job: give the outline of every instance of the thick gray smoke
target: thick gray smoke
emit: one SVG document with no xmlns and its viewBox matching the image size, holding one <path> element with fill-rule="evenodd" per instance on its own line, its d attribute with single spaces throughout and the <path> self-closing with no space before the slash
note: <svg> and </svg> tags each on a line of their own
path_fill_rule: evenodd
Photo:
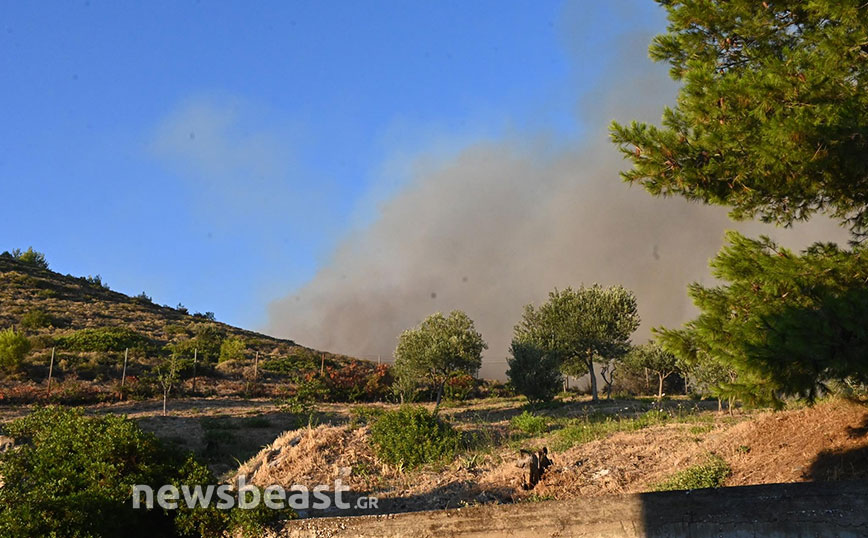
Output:
<svg viewBox="0 0 868 538">
<path fill-rule="evenodd" d="M 504 140 L 467 147 L 456 158 L 419 174 L 384 205 L 372 225 L 345 238 L 329 261 L 309 283 L 295 293 L 270 304 L 270 331 L 312 347 L 359 356 L 391 358 L 399 333 L 435 311 L 465 310 L 474 320 L 489 345 L 481 375 L 502 378 L 512 330 L 526 303 L 543 301 L 551 289 L 584 284 L 622 284 L 637 293 L 643 323 L 633 340 L 645 341 L 652 326 L 680 324 L 696 314 L 685 292 L 689 281 L 711 282 L 707 262 L 721 248 L 724 229 L 735 228 L 753 235 L 765 233 L 796 249 L 815 240 L 842 240 L 846 235 L 834 224 L 819 220 L 788 231 L 754 223 L 733 224 L 722 209 L 687 203 L 680 199 L 657 199 L 620 181 L 618 171 L 627 165 L 608 140 L 606 127 L 609 119 L 656 119 L 676 89 L 666 81 L 666 69 L 645 60 L 646 36 L 632 41 L 607 83 L 580 103 L 592 128 L 584 142 L 553 151 L 545 136 Z"/>
</svg>

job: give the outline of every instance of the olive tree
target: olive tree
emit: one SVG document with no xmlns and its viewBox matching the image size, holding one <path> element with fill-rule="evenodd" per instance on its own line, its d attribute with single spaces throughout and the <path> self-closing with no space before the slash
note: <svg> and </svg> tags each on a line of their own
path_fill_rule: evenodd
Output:
<svg viewBox="0 0 868 538">
<path fill-rule="evenodd" d="M 521 322 L 514 329 L 515 340 L 532 343 L 548 353 L 558 357 L 561 373 L 568 375 L 580 375 L 589 374 L 593 400 L 598 401 L 597 381 L 594 369 L 594 358 L 599 357 L 605 361 L 622 356 L 629 350 L 630 336 L 639 326 L 636 299 L 632 292 L 620 286 L 603 287 L 596 284 L 590 287 L 570 288 L 550 292 L 548 301 L 538 307 L 526 305 Z"/>
<path fill-rule="evenodd" d="M 463 311 L 455 310 L 446 316 L 439 312 L 431 315 L 415 328 L 405 330 L 399 337 L 395 355 L 395 367 L 400 383 L 426 381 L 432 385 L 436 391 L 436 403 L 435 408 L 439 407 L 445 383 L 456 373 L 473 373 L 481 366 L 482 352 L 487 346 L 480 333 L 476 331 L 472 320 Z"/>
<path fill-rule="evenodd" d="M 666 378 L 680 370 L 680 363 L 676 355 L 666 350 L 658 344 L 654 342 L 648 342 L 648 343 L 634 347 L 626 357 L 625 360 L 627 366 L 635 370 L 646 369 L 656 375 L 658 379 L 658 391 L 657 395 L 658 399 L 662 399 L 663 393 L 663 385 Z"/>
</svg>

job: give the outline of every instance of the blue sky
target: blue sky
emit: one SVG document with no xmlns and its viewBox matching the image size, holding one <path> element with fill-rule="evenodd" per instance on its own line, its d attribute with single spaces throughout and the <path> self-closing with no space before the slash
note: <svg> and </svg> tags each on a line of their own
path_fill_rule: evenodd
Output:
<svg viewBox="0 0 868 538">
<path fill-rule="evenodd" d="M 472 143 L 516 133 L 545 132 L 555 141 L 575 141 L 585 132 L 575 109 L 582 96 L 597 87 L 615 53 L 612 44 L 617 35 L 663 30 L 663 15 L 653 2 L 620 0 L 611 2 L 480 1 L 466 2 L 102 2 L 6 2 L 0 22 L 0 195 L 0 250 L 31 246 L 45 253 L 53 270 L 76 275 L 101 275 L 111 288 L 133 295 L 145 290 L 158 303 L 184 304 L 192 311 L 213 311 L 221 321 L 254 329 L 264 327 L 269 302 L 303 286 L 329 258 L 337 242 L 376 218 L 378 204 L 400 189 L 411 163 L 447 156 Z"/>
</svg>

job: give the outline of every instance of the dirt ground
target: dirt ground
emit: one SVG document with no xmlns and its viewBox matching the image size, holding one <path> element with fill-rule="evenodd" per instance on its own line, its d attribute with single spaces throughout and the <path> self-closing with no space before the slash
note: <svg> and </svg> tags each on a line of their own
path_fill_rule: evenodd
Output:
<svg viewBox="0 0 868 538">
<path fill-rule="evenodd" d="M 518 466 L 520 448 L 557 447 L 559 428 L 571 418 L 593 416 L 638 416 L 654 405 L 648 400 L 623 400 L 593 404 L 581 398 L 538 412 L 552 422 L 548 432 L 536 437 L 518 434 L 509 421 L 524 410 L 522 401 L 514 398 L 481 400 L 449 405 L 440 412 L 465 433 L 487 440 L 484 445 L 466 449 L 451 462 L 412 471 L 381 463 L 373 453 L 367 427 L 350 423 L 352 406 L 344 404 L 321 404 L 312 418 L 290 414 L 272 401 L 205 398 L 170 401 L 170 416 L 161 416 L 160 401 L 128 402 L 90 406 L 86 412 L 126 414 L 144 428 L 201 456 L 224 480 L 242 474 L 256 485 L 331 484 L 337 478 L 350 487 L 352 496 L 372 495 L 380 499 L 377 509 L 352 510 L 341 515 L 394 513 L 485 505 L 572 499 L 647 492 L 677 471 L 706 460 L 711 453 L 721 457 L 733 468 L 725 486 L 788 482 L 868 479 L 868 407 L 842 400 L 826 401 L 813 407 L 783 411 L 718 413 L 713 402 L 668 401 L 662 406 L 674 417 L 662 423 L 633 431 L 619 431 L 551 454 L 553 464 L 536 488 L 524 489 L 528 471 Z M 27 413 L 27 408 L 0 406 L 0 420 L 5 421 Z M 329 516 L 331 512 L 301 514 L 301 516 Z M 362 404 L 366 406 L 390 407 L 384 404 Z"/>
</svg>

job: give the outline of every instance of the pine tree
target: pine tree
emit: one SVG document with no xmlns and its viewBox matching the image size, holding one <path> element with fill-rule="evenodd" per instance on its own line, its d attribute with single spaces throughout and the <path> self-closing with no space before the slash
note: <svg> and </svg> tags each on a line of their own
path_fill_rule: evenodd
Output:
<svg viewBox="0 0 868 538">
<path fill-rule="evenodd" d="M 672 77 L 682 84 L 675 107 L 664 109 L 662 127 L 634 122 L 629 125 L 612 124 L 612 139 L 634 166 L 621 174 L 627 182 L 640 184 L 654 196 L 677 195 L 704 203 L 727 206 L 733 219 L 755 218 L 785 226 L 823 211 L 850 227 L 853 250 L 818 243 L 798 256 L 763 238 L 755 241 L 733 233 L 712 266 L 715 275 L 728 284 L 709 288 L 694 283 L 688 291 L 702 314 L 680 330 L 658 329 L 660 341 L 689 363 L 713 373 L 712 390 L 719 396 L 753 403 L 778 402 L 789 393 L 814 398 L 827 381 L 844 378 L 862 383 L 868 379 L 868 334 L 860 322 L 868 312 L 868 264 L 861 244 L 868 235 L 868 26 L 868 5 L 861 0 L 656 0 L 668 11 L 668 32 L 655 38 L 650 48 L 651 58 L 670 63 Z"/>
<path fill-rule="evenodd" d="M 863 247 L 845 251 L 832 244 L 816 244 L 799 255 L 779 246 L 765 236 L 755 241 L 730 231 L 727 235 L 727 244 L 711 263 L 714 276 L 726 284 L 708 287 L 693 283 L 688 292 L 702 313 L 680 330 L 657 329 L 658 335 L 667 348 L 697 363 L 706 358 L 717 360 L 735 374 L 730 381 L 717 384 L 717 395 L 753 403 L 780 403 L 781 396 L 796 395 L 813 400 L 828 381 L 849 379 L 858 383 L 868 383 L 868 327 L 864 322 L 868 314 L 868 254 Z"/>
<path fill-rule="evenodd" d="M 862 0 L 656 0 L 668 11 L 669 31 L 655 38 L 649 50 L 652 59 L 670 63 L 672 77 L 682 83 L 676 107 L 664 109 L 662 128 L 638 122 L 612 125 L 612 138 L 634 167 L 621 175 L 627 182 L 640 184 L 654 195 L 677 195 L 711 204 L 730 206 L 733 219 L 757 218 L 785 225 L 804 219 L 819 211 L 826 211 L 848 223 L 853 234 L 860 238 L 868 232 L 868 5 Z"/>
</svg>

